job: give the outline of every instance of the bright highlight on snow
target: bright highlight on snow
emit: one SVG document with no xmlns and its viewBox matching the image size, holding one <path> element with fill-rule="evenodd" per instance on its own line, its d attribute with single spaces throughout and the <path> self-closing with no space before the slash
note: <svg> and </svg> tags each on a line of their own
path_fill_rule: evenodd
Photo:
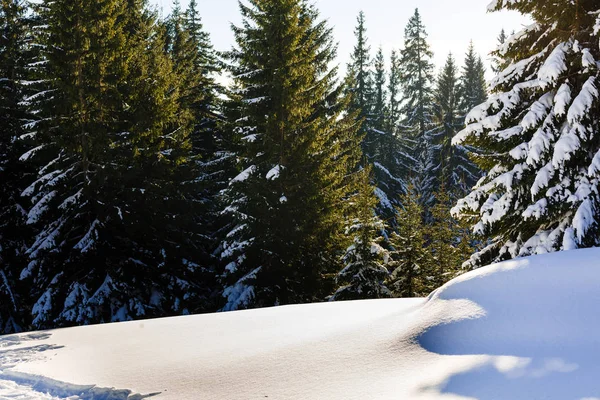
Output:
<svg viewBox="0 0 600 400">
<path fill-rule="evenodd" d="M 600 327 L 597 310 L 600 305 L 600 272 L 597 267 L 600 249 L 592 249 L 538 256 L 493 265 L 461 276 L 430 295 L 428 299 L 400 299 L 345 302 L 279 307 L 257 310 L 101 325 L 0 337 L 0 398 L 51 399 L 139 399 L 153 394 L 158 399 L 340 399 L 590 399 L 600 397 L 597 379 L 600 373 L 600 338 L 595 333 Z"/>
</svg>

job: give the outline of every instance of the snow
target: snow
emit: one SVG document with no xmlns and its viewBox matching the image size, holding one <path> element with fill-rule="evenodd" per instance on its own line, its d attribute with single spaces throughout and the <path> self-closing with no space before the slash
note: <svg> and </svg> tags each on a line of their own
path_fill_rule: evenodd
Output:
<svg viewBox="0 0 600 400">
<path fill-rule="evenodd" d="M 539 79 L 545 82 L 550 83 L 556 82 L 557 79 L 567 70 L 566 59 L 567 52 L 572 47 L 570 43 L 566 42 L 556 46 L 539 70 L 538 75 Z"/>
<path fill-rule="evenodd" d="M 256 166 L 252 165 L 243 171 L 241 173 L 231 180 L 230 185 L 236 182 L 242 182 L 246 180 L 253 174 L 256 169 Z"/>
<path fill-rule="evenodd" d="M 268 180 L 275 180 L 279 178 L 281 171 L 284 167 L 280 165 L 276 165 L 267 173 L 266 178 Z"/>
<path fill-rule="evenodd" d="M 575 125 L 582 119 L 585 117 L 592 107 L 594 100 L 598 98 L 599 94 L 595 84 L 595 77 L 592 76 L 585 82 L 579 95 L 576 97 L 568 111 L 567 117 L 570 124 Z"/>
<path fill-rule="evenodd" d="M 0 398 L 49 399 L 140 399 L 155 393 L 156 400 L 179 399 L 243 400 L 254 399 L 326 399 L 330 400 L 399 399 L 427 400 L 490 399 L 600 399 L 599 375 L 600 339 L 596 333 L 600 327 L 600 291 L 599 248 L 547 254 L 500 263 L 465 274 L 432 293 L 427 299 L 390 299 L 277 307 L 265 309 L 100 325 L 0 337 Z"/>
</svg>

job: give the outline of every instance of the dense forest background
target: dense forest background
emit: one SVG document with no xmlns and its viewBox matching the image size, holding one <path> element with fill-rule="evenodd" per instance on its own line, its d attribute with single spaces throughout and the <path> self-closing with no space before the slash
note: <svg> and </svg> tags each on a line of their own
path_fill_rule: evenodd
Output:
<svg viewBox="0 0 600 400">
<path fill-rule="evenodd" d="M 597 112 L 597 30 L 591 3 L 541 8 L 533 1 L 492 3 L 491 10 L 511 9 L 532 15 L 537 23 L 510 37 L 500 31 L 492 67 L 497 76 L 488 86 L 482 58 L 468 42 L 461 68 L 451 53 L 436 77 L 424 20 L 417 9 L 406 25 L 403 47 L 389 54 L 370 48 L 364 13 L 358 14 L 352 60 L 343 72 L 335 65 L 336 45 L 331 30 L 314 5 L 304 0 L 248 0 L 240 3 L 243 24 L 232 27 L 237 45 L 227 53 L 214 52 L 194 0 L 185 11 L 176 2 L 168 18 L 162 18 L 143 0 L 46 0 L 32 4 L 23 0 L 0 0 L 0 333 L 65 326 L 329 300 L 424 296 L 462 272 L 496 261 L 531 254 L 598 245 L 596 215 L 598 197 Z M 226 85 L 218 84 L 222 75 L 230 76 Z"/>
</svg>

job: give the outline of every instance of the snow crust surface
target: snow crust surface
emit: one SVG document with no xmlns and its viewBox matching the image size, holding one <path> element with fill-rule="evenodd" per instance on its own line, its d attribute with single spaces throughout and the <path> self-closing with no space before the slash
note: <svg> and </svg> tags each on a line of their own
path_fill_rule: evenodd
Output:
<svg viewBox="0 0 600 400">
<path fill-rule="evenodd" d="M 497 264 L 463 275 L 433 293 L 426 299 L 395 299 L 288 306 L 257 310 L 110 324 L 0 337 L 0 399 L 139 399 L 151 396 L 157 399 L 344 399 L 524 399 L 599 399 L 600 353 L 600 289 L 600 248 L 540 255 Z"/>
</svg>

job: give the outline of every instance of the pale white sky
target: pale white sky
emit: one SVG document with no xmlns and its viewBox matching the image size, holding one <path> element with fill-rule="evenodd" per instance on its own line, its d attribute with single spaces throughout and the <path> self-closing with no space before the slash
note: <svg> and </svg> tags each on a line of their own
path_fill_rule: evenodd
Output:
<svg viewBox="0 0 600 400">
<path fill-rule="evenodd" d="M 335 40 L 339 43 L 338 57 L 343 72 L 355 42 L 353 33 L 359 11 L 363 10 L 366 15 L 369 42 L 374 56 L 378 46 L 382 44 L 387 60 L 392 49 L 400 49 L 403 44 L 404 28 L 417 6 L 420 11 L 429 36 L 429 40 L 435 55 L 434 61 L 438 70 L 442 66 L 449 52 L 453 53 L 459 64 L 461 65 L 470 40 L 474 42 L 476 49 L 487 62 L 489 52 L 495 48 L 497 36 L 503 27 L 509 32 L 513 30 L 520 30 L 523 25 L 530 23 L 527 18 L 515 12 L 487 13 L 486 9 L 490 0 L 314 0 L 323 18 L 327 18 L 334 29 Z M 213 44 L 217 50 L 228 50 L 233 44 L 233 36 L 230 29 L 230 23 L 239 24 L 240 19 L 237 0 L 197 0 L 205 28 L 210 33 Z M 163 9 L 163 14 L 168 14 L 173 0 L 150 0 Z M 187 0 L 180 0 L 183 7 L 187 6 Z"/>
</svg>

